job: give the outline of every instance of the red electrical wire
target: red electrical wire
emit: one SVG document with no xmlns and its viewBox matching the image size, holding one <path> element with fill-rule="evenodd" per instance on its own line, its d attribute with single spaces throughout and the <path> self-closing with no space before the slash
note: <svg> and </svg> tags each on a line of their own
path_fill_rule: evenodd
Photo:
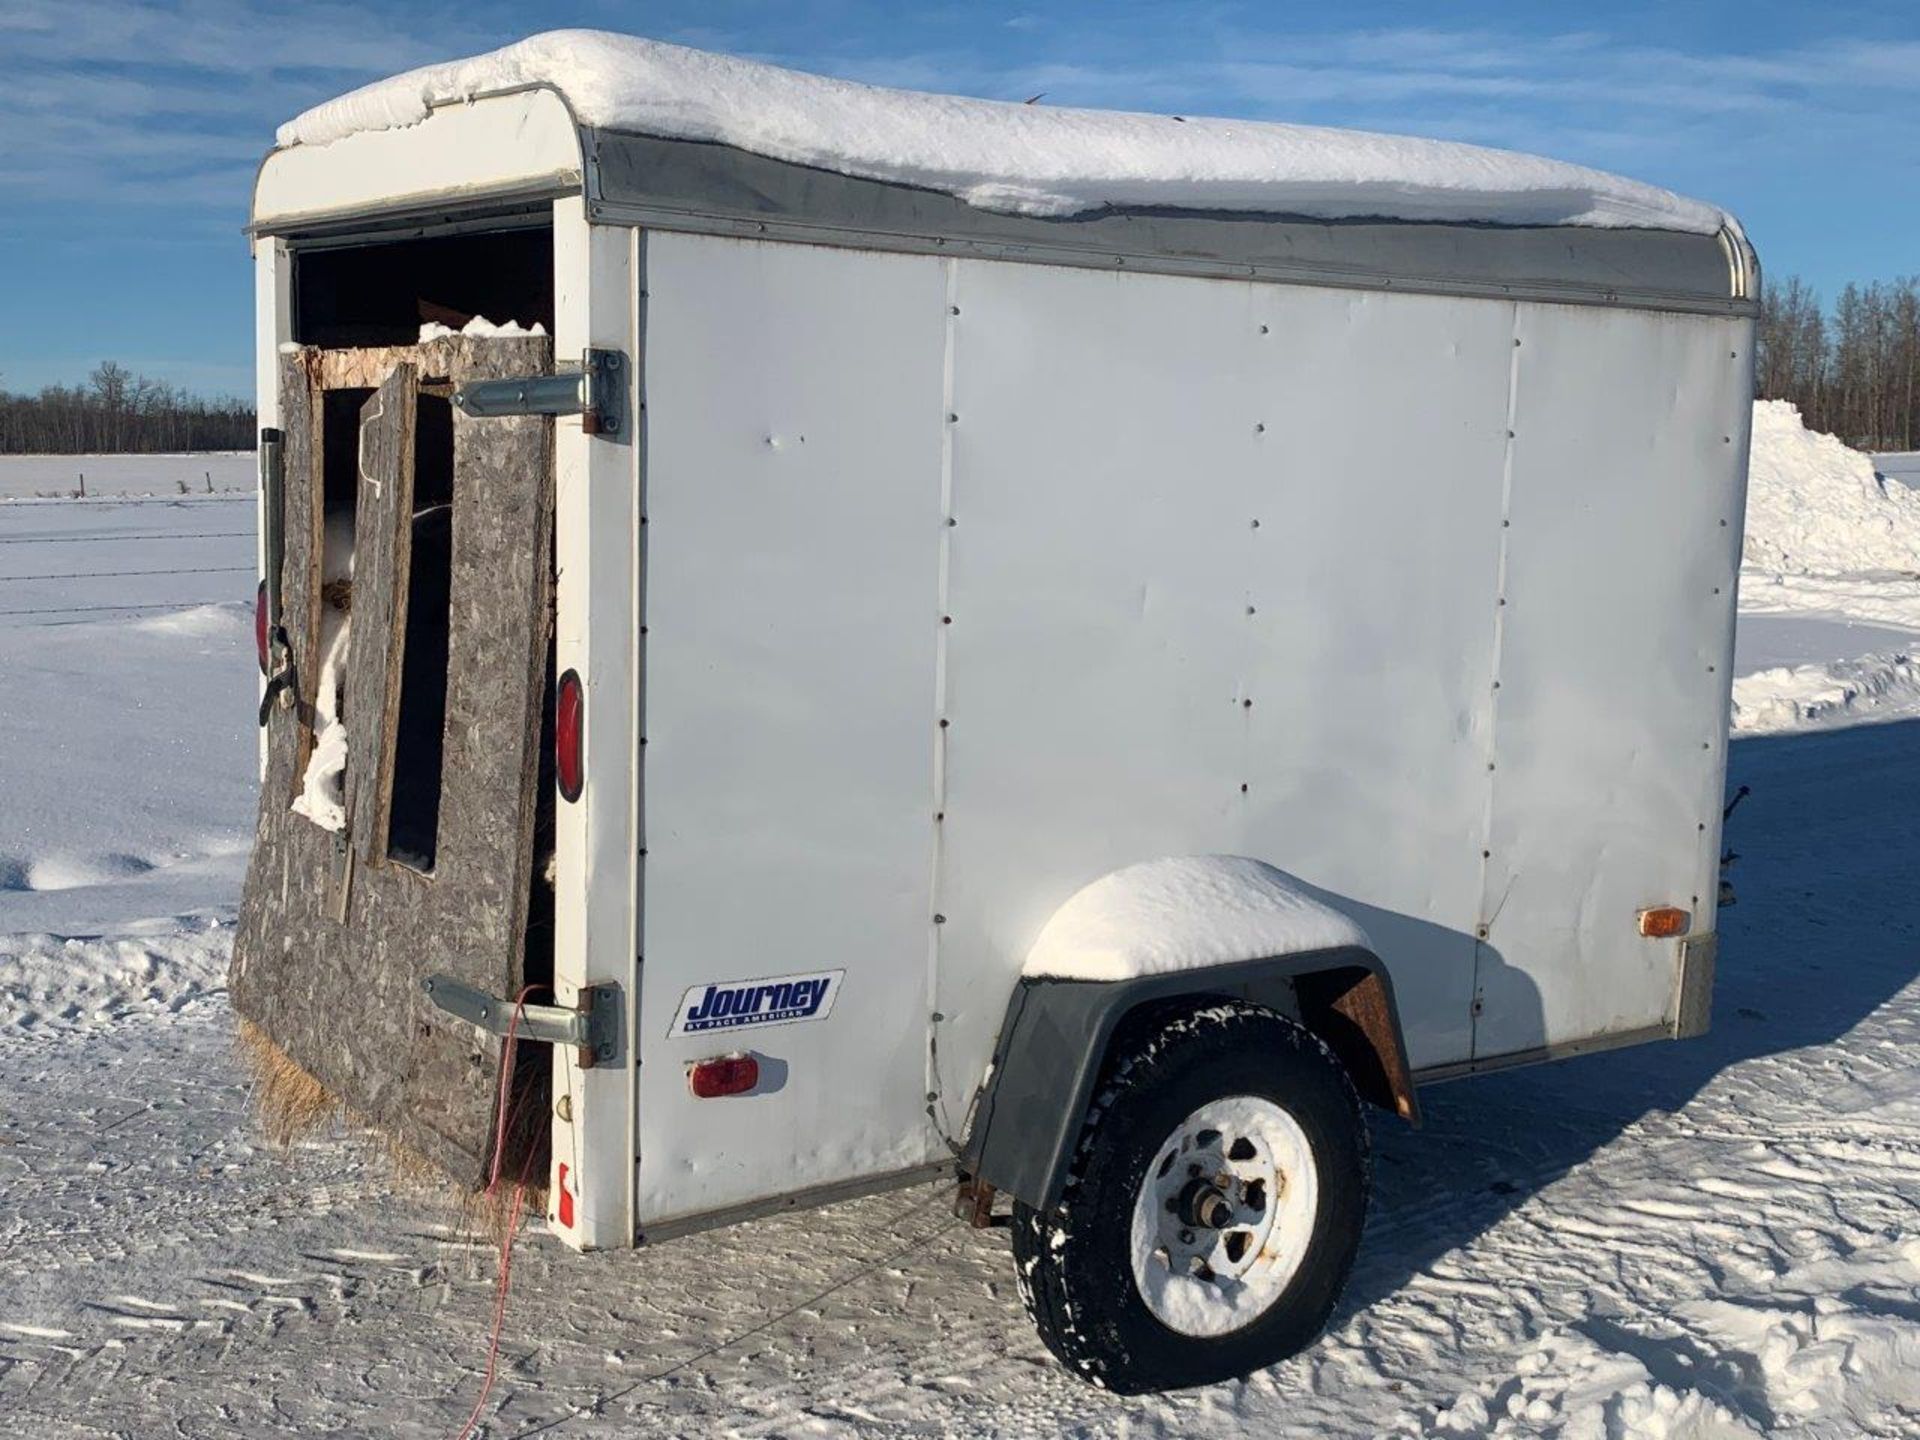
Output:
<svg viewBox="0 0 1920 1440">
<path fill-rule="evenodd" d="M 525 1167 L 515 1183 L 506 1225 L 501 1235 L 497 1285 L 483 1388 L 457 1439 L 469 1440 L 495 1384 L 505 1310 L 509 1292 L 512 1246 L 518 1230 L 528 1175 Z M 504 1042 L 496 1091 L 496 1129 L 489 1181 L 484 1193 L 490 1200 L 498 1188 L 506 1135 L 509 1127 L 508 1105 L 517 1043 L 517 1030 L 528 996 L 546 986 L 529 984 L 517 995 Z M 517 1119 L 519 1111 L 516 1105 L 511 1118 Z M 531 1167 L 530 1152 L 524 1166 Z"/>
</svg>

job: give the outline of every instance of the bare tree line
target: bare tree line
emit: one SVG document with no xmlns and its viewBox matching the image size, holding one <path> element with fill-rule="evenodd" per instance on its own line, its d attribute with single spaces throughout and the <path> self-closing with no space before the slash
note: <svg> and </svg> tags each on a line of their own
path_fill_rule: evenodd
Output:
<svg viewBox="0 0 1920 1440">
<path fill-rule="evenodd" d="M 165 382 L 148 380 L 109 360 L 96 367 L 85 385 L 48 387 L 32 397 L 0 391 L 0 454 L 123 454 L 252 449 L 255 444 L 255 413 L 251 405 L 233 398 L 209 400 L 189 394 Z"/>
<path fill-rule="evenodd" d="M 1797 276 L 1764 285 L 1759 321 L 1756 384 L 1759 397 L 1793 401 L 1810 428 L 1834 434 L 1853 447 L 1870 451 L 1905 451 L 1920 448 L 1920 276 L 1864 285 L 1847 284 L 1830 313 L 1824 312 L 1817 294 Z"/>
<path fill-rule="evenodd" d="M 1808 427 L 1837 435 L 1855 448 L 1883 451 L 1920 449 L 1920 276 L 1844 287 L 1830 313 L 1799 276 L 1765 284 L 1759 314 L 1756 386 L 1760 398 L 1788 400 L 1797 405 Z M 251 449 L 255 443 L 254 407 L 236 398 L 206 399 L 133 373 L 111 360 L 95 368 L 85 385 L 48 387 L 32 397 L 0 391 L 0 454 L 150 453 Z"/>
</svg>

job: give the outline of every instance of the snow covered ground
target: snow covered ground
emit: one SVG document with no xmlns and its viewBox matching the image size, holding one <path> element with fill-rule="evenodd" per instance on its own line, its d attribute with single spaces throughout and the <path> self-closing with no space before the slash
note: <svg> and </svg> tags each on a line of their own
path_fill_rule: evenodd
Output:
<svg viewBox="0 0 1920 1440">
<path fill-rule="evenodd" d="M 1664 1436 L 1920 1436 L 1920 921 L 1910 901 L 1920 857 L 1920 723 L 1850 724 L 1920 711 L 1868 675 L 1895 671 L 1920 633 L 1920 581 L 1878 561 L 1864 573 L 1770 568 L 1764 557 L 1805 540 L 1774 526 L 1744 578 L 1737 727 L 1731 771 L 1754 792 L 1729 826 L 1741 903 L 1724 914 L 1714 1033 L 1707 1037 L 1430 1089 L 1424 1130 L 1377 1126 L 1377 1196 L 1356 1277 L 1325 1341 L 1304 1356 L 1245 1382 L 1159 1399 L 1120 1401 L 1072 1381 L 1044 1354 L 1016 1299 L 1004 1233 L 960 1227 L 938 1186 L 765 1221 L 636 1253 L 577 1257 L 536 1233 L 519 1245 L 489 1435 Z M 229 927 L 252 816 L 251 507 L 208 500 L 0 504 L 0 885 L 0 1415 L 31 1436 L 455 1435 L 477 1392 L 492 1305 L 493 1257 L 433 1201 L 396 1188 L 376 1150 L 330 1135 L 281 1160 L 251 1134 L 223 990 Z M 1812 486 L 1848 475 L 1843 457 L 1781 481 Z"/>
<path fill-rule="evenodd" d="M 255 586 L 252 497 L 203 497 L 165 500 L 0 503 L 0 731 L 7 739 L 0 779 L 0 932 L 36 931 L 71 935 L 163 929 L 230 913 L 249 845 L 254 795 L 252 592 Z"/>
<path fill-rule="evenodd" d="M 72 496 L 84 486 L 87 496 L 162 495 L 251 492 L 256 484 L 256 459 L 253 451 L 158 455 L 0 455 L 0 499 Z"/>
</svg>

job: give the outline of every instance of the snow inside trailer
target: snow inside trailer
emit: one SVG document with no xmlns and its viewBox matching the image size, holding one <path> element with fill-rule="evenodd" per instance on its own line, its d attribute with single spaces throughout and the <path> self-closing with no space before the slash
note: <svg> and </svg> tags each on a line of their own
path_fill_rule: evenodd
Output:
<svg viewBox="0 0 1920 1440">
<path fill-rule="evenodd" d="M 262 570 L 286 652 L 272 657 L 261 826 L 235 958 L 235 1007 L 298 1066 L 470 1184 L 490 1167 L 501 1024 L 527 992 L 515 1114 L 546 1114 L 510 1159 L 546 1166 L 552 1231 L 577 1248 L 612 1247 L 958 1171 L 982 1219 L 997 1187 L 1016 1201 L 1016 1253 L 1029 1253 L 1099 1164 L 1090 1095 L 1136 1047 L 1241 1044 L 1275 1057 L 1302 1034 L 1361 1096 L 1414 1116 L 1414 1083 L 1699 1030 L 1710 993 L 1735 584 L 1741 539 L 1756 263 L 1734 220 L 1711 206 L 1573 165 L 1452 144 L 1247 122 L 1067 111 L 874 89 L 626 37 L 564 31 L 366 87 L 285 125 L 255 187 L 261 417 L 274 436 Z M 1218 1253 L 1151 1247 L 1131 1300 L 1191 1346 L 1285 1350 L 1271 1313 L 1308 1337 L 1325 1231 L 1358 1203 L 1317 1149 L 1320 1204 L 1296 1215 L 1243 1175 L 1237 1200 L 1168 1193 L 1184 1233 L 1218 1218 Z M 447 484 L 452 562 L 415 620 L 407 559 L 429 552 L 390 454 Z M 355 513 L 343 659 L 326 668 L 327 514 Z M 347 740 L 334 830 L 294 803 L 331 718 Z M 1229 1107 L 1270 1170 L 1313 1127 Z M 1081 1372 L 1123 1388 L 1178 1382 L 1087 1355 L 1050 1337 Z M 423 672 L 447 693 L 403 725 Z M 1035 1278 L 1043 1335 L 1066 1302 Z M 1264 1230 L 1221 1228 L 1260 1195 Z M 343 673 L 335 717 L 317 688 Z"/>
</svg>

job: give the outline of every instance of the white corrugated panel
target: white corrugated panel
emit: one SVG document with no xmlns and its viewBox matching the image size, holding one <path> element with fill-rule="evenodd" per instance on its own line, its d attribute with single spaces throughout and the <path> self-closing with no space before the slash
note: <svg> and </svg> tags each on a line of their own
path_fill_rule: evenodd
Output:
<svg viewBox="0 0 1920 1440">
<path fill-rule="evenodd" d="M 933 714 L 946 273 L 942 260 L 654 233 L 646 241 L 647 523 L 643 943 L 638 1215 L 641 1224 L 922 1163 L 936 1152 L 924 1114 L 932 815 Z M 844 968 L 829 1019 L 667 1038 L 689 986 Z M 761 1056 L 762 1094 L 696 1101 L 688 1092 L 687 1062 L 740 1048 Z"/>
<path fill-rule="evenodd" d="M 1480 959 L 1481 1015 L 1475 1056 L 1492 1057 L 1662 1024 L 1672 989 L 1678 942 L 1639 937 L 1636 911 L 1668 903 L 1691 909 L 1696 929 L 1712 926 L 1726 726 L 1726 681 L 1744 490 L 1748 322 L 1565 306 L 1521 306 L 1511 516 L 1495 739 L 1497 763 L 1483 917 L 1490 933 Z"/>
<path fill-rule="evenodd" d="M 937 906 L 943 913 L 938 1004 L 945 1085 L 965 1098 L 1026 950 L 1055 907 L 1106 870 L 1162 855 L 1216 851 L 1254 856 L 1298 875 L 1362 920 L 1394 973 L 1416 1065 L 1468 1054 L 1508 385 L 1513 311 L 1507 305 L 961 262 L 956 290 L 952 535 L 945 824 Z"/>
</svg>

